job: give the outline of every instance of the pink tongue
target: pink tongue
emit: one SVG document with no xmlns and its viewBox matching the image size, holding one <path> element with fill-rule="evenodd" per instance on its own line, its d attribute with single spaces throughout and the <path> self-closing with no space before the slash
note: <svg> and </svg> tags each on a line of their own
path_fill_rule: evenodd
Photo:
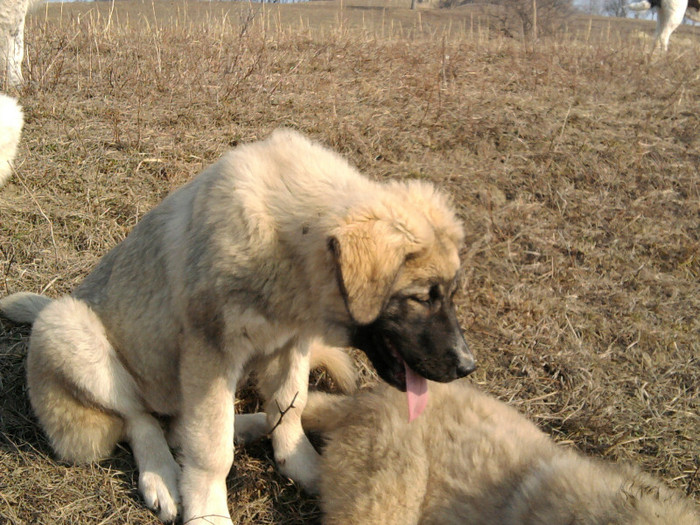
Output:
<svg viewBox="0 0 700 525">
<path fill-rule="evenodd" d="M 409 423 L 418 417 L 426 407 L 428 399 L 428 387 L 427 380 L 419 375 L 409 368 L 404 361 L 406 381 L 409 416 Z"/>
</svg>

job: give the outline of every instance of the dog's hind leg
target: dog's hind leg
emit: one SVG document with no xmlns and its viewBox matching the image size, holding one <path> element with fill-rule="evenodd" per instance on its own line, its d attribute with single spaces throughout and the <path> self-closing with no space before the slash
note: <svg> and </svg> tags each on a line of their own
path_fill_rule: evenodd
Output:
<svg viewBox="0 0 700 525">
<path fill-rule="evenodd" d="M 61 458 L 73 462 L 87 462 L 102 459 L 111 452 L 118 441 L 126 439 L 131 446 L 139 469 L 139 484 L 141 492 L 148 506 L 158 511 L 162 520 L 169 521 L 176 517 L 179 498 L 177 488 L 178 468 L 167 445 L 163 432 L 157 420 L 149 414 L 140 399 L 135 380 L 124 367 L 107 338 L 103 325 L 95 313 L 83 302 L 70 297 L 65 297 L 47 305 L 39 314 L 33 326 L 27 362 L 27 374 L 30 400 L 36 414 L 54 449 Z"/>
<path fill-rule="evenodd" d="M 304 341 L 297 345 L 291 344 L 281 349 L 257 370 L 258 386 L 261 394 L 265 400 L 265 412 L 267 416 L 268 427 L 272 430 L 272 443 L 276 462 L 282 474 L 297 482 L 309 492 L 317 492 L 319 456 L 304 433 L 301 424 L 301 415 L 306 404 L 308 389 L 309 361 L 309 343 Z"/>
</svg>

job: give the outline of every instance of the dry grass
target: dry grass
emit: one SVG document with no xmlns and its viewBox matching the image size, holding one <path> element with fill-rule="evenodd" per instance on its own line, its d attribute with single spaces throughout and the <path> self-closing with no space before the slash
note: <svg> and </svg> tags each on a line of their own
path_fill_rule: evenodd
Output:
<svg viewBox="0 0 700 525">
<path fill-rule="evenodd" d="M 109 248 L 121 240 L 145 212 L 234 144 L 263 137 L 280 124 L 297 128 L 334 147 L 374 178 L 414 177 L 431 179 L 452 194 L 468 230 L 463 291 L 458 312 L 481 365 L 474 381 L 517 406 L 558 439 L 596 455 L 636 462 L 697 499 L 700 495 L 698 440 L 700 433 L 700 75 L 700 37 L 691 28 L 674 34 L 668 60 L 647 60 L 642 49 L 652 24 L 578 19 L 558 39 L 526 44 L 499 36 L 486 20 L 465 9 L 439 13 L 335 3 L 266 7 L 243 4 L 163 4 L 103 4 L 49 5 L 28 23 L 28 84 L 20 94 L 28 118 L 16 175 L 0 192 L 0 286 L 3 294 L 21 290 L 44 291 L 53 297 L 69 291 Z M 86 523 L 158 523 L 138 498 L 133 461 L 127 449 L 98 465 L 75 467 L 56 462 L 28 407 L 23 376 L 28 330 L 0 320 L 0 522 L 16 524 Z M 239 523 L 315 523 L 318 519 L 318 505 L 273 471 L 270 448 L 263 444 L 239 451 L 229 481 L 231 510 Z M 242 402 L 254 409 L 254 394 L 245 390 Z"/>
</svg>

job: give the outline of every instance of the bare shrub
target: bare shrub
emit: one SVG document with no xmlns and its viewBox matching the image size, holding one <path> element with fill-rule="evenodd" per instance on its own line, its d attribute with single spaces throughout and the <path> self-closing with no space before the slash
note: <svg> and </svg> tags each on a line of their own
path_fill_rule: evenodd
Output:
<svg viewBox="0 0 700 525">
<path fill-rule="evenodd" d="M 488 2 L 482 2 L 478 0 L 441 0 L 440 7 L 452 7 L 471 4 L 486 4 L 494 7 L 488 10 L 491 17 L 496 21 L 499 28 L 504 35 L 512 37 L 520 35 L 530 37 L 543 35 L 548 36 L 552 35 L 561 29 L 567 20 L 574 12 L 571 0 L 492 0 Z"/>
<path fill-rule="evenodd" d="M 606 14 L 617 17 L 626 17 L 628 12 L 627 4 L 627 0 L 605 0 L 603 7 L 603 12 Z"/>
</svg>

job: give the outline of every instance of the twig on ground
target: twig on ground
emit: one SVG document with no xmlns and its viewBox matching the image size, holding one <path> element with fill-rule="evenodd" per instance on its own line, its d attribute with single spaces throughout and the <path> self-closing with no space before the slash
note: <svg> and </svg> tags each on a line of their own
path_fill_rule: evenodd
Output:
<svg viewBox="0 0 700 525">
<path fill-rule="evenodd" d="M 294 403 L 298 396 L 299 392 L 297 391 L 294 396 L 290 404 L 286 409 L 282 410 L 278 402 L 276 401 L 277 406 L 280 413 L 279 419 L 268 433 L 268 436 L 272 436 L 274 431 L 281 423 L 283 418 L 290 409 L 295 408 Z"/>
</svg>

